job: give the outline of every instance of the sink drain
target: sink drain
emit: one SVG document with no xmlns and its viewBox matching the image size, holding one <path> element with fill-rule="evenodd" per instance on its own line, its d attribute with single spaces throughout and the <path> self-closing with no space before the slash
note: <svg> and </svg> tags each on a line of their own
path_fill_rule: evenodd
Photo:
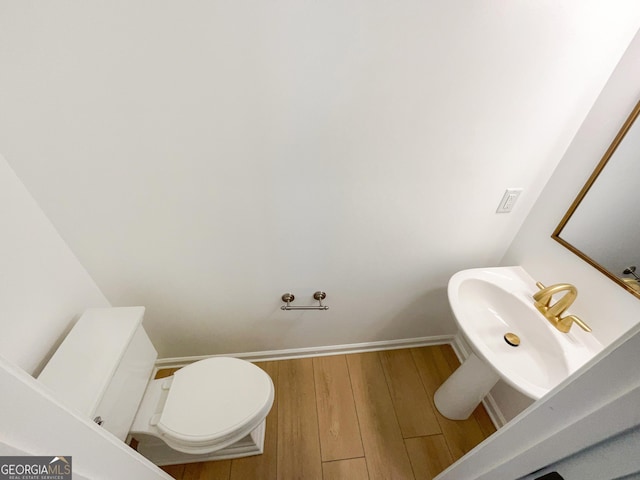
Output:
<svg viewBox="0 0 640 480">
<path fill-rule="evenodd" d="M 510 346 L 516 347 L 520 345 L 520 339 L 517 334 L 511 333 L 506 333 L 503 337 L 507 344 L 512 345 Z"/>
</svg>

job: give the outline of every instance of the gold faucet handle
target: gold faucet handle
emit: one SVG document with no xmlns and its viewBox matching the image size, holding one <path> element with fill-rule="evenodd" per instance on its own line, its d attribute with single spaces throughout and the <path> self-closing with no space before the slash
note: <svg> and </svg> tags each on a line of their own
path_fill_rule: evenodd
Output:
<svg viewBox="0 0 640 480">
<path fill-rule="evenodd" d="M 539 306 L 549 307 L 552 299 L 552 296 L 545 297 L 542 291 L 547 287 L 540 282 L 536 282 L 536 287 L 540 290 L 533 294 L 533 298 Z"/>
<path fill-rule="evenodd" d="M 574 323 L 587 332 L 591 332 L 592 330 L 585 322 L 575 315 L 567 315 L 559 320 L 559 324 L 558 327 L 562 326 L 564 328 L 560 331 L 568 332 L 572 324 Z M 566 330 L 563 329 L 566 328 Z"/>
</svg>

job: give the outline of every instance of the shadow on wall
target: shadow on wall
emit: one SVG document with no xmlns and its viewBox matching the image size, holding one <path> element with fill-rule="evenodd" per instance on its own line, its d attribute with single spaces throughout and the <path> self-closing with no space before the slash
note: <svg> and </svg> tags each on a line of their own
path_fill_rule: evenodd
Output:
<svg viewBox="0 0 640 480">
<path fill-rule="evenodd" d="M 426 292 L 412 302 L 403 307 L 387 324 L 388 328 L 380 329 L 377 337 L 383 339 L 393 339 L 392 332 L 398 332 L 398 325 L 402 323 L 402 331 L 405 332 L 404 338 L 445 335 L 454 335 L 458 330 L 449 304 L 446 287 L 440 287 Z"/>
<path fill-rule="evenodd" d="M 40 373 L 44 368 L 54 354 L 65 339 L 80 317 L 82 313 L 82 311 L 69 319 L 69 321 L 64 329 L 43 358 L 38 365 L 31 374 L 36 379 Z"/>
</svg>

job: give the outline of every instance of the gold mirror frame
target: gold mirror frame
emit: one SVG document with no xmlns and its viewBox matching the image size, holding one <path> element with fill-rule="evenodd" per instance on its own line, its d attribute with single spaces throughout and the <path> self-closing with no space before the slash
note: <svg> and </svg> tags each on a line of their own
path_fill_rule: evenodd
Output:
<svg viewBox="0 0 640 480">
<path fill-rule="evenodd" d="M 635 290 L 620 278 L 580 250 L 559 236 L 562 230 L 584 198 L 608 162 L 611 158 L 640 113 L 640 101 L 633 110 L 599 163 L 580 191 L 551 236 L 555 240 L 628 291 L 636 297 L 640 299 L 640 292 Z"/>
</svg>

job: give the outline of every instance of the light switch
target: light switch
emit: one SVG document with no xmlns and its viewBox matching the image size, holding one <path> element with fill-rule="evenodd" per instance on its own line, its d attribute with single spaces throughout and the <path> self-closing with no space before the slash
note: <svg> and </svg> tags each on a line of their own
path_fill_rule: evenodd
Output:
<svg viewBox="0 0 640 480">
<path fill-rule="evenodd" d="M 508 188 L 505 192 L 495 213 L 507 213 L 511 212 L 516 201 L 523 189 L 521 188 Z"/>
</svg>

